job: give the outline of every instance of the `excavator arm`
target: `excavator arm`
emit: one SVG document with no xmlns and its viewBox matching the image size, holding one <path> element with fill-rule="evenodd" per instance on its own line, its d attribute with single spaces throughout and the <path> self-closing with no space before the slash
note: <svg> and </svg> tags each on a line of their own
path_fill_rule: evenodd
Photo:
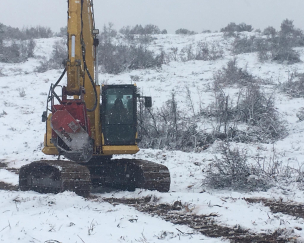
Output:
<svg viewBox="0 0 304 243">
<path fill-rule="evenodd" d="M 48 118 L 47 127 L 47 131 L 45 137 L 45 146 L 43 150 L 46 154 L 53 154 L 57 150 L 59 154 L 62 154 L 69 159 L 77 162 L 81 161 L 86 162 L 90 160 L 93 154 L 94 144 L 100 145 L 101 141 L 100 134 L 100 123 L 99 119 L 100 115 L 99 103 L 98 99 L 99 95 L 99 86 L 96 85 L 94 79 L 94 64 L 96 56 L 98 43 L 97 35 L 99 31 L 94 28 L 93 3 L 91 0 L 68 0 L 68 26 L 67 30 L 68 44 L 68 54 L 67 58 L 64 62 L 67 75 L 67 86 L 62 88 L 62 98 L 58 104 L 54 104 L 54 97 L 58 98 L 54 91 L 55 87 L 51 87 L 51 113 Z"/>
</svg>

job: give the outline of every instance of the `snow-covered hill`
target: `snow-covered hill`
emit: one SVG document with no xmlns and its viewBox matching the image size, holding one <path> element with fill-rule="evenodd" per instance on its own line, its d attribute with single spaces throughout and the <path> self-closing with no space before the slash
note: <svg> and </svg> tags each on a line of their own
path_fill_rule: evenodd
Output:
<svg viewBox="0 0 304 243">
<path fill-rule="evenodd" d="M 162 193 L 137 189 L 133 192 L 109 191 L 95 191 L 90 199 L 84 199 L 70 192 L 42 195 L 36 192 L 0 191 L 0 242 L 161 242 L 222 242 L 221 237 L 210 238 L 187 226 L 164 221 L 161 217 L 152 216 L 148 213 L 140 212 L 133 206 L 114 203 L 109 203 L 107 199 L 136 199 L 144 197 L 152 199 L 146 204 L 159 205 L 181 203 L 181 209 L 175 214 L 205 215 L 216 214 L 214 225 L 226 226 L 232 229 L 241 228 L 253 234 L 280 232 L 290 238 L 300 241 L 304 237 L 303 228 L 304 220 L 303 216 L 293 216 L 289 213 L 277 213 L 265 204 L 249 202 L 246 198 L 265 198 L 290 204 L 303 202 L 304 194 L 300 182 L 279 183 L 266 191 L 256 192 L 243 192 L 228 190 L 213 190 L 205 187 L 202 183 L 210 163 L 219 153 L 217 141 L 206 150 L 200 149 L 190 153 L 178 151 L 143 149 L 137 154 L 129 157 L 141 158 L 166 165 L 171 173 L 171 190 L 167 193 Z M 0 100 L 0 181 L 17 186 L 19 177 L 11 168 L 18 168 L 32 161 L 42 159 L 57 159 L 53 157 L 44 155 L 41 151 L 46 124 L 41 122 L 41 114 L 45 110 L 47 94 L 50 84 L 56 82 L 62 70 L 51 70 L 44 73 L 33 72 L 43 57 L 49 57 L 52 51 L 52 45 L 58 38 L 36 40 L 35 58 L 19 64 L 8 64 L 0 63 Z M 181 48 L 201 41 L 222 45 L 224 57 L 215 61 L 190 61 L 186 62 L 172 61 L 158 69 L 133 70 L 116 75 L 99 73 L 99 81 L 110 84 L 132 83 L 136 76 L 136 82 L 145 94 L 152 96 L 154 107 L 161 107 L 174 89 L 180 107 L 185 111 L 189 110 L 185 86 L 190 89 L 195 109 L 198 113 L 200 101 L 206 108 L 214 99 L 214 93 L 208 88 L 212 83 L 213 73 L 223 67 L 232 57 L 230 40 L 223 38 L 222 33 L 207 33 L 190 36 L 174 35 L 158 35 L 149 48 L 156 51 L 165 50 L 175 47 Z M 267 158 L 277 154 L 283 166 L 289 165 L 300 173 L 304 160 L 304 123 L 299 121 L 296 114 L 303 105 L 303 98 L 291 98 L 276 92 L 276 107 L 286 122 L 289 136 L 273 144 L 234 144 L 235 147 L 246 148 L 249 156 L 261 154 Z M 256 53 L 237 55 L 238 67 L 245 68 L 255 76 L 272 81 L 272 85 L 264 86 L 265 90 L 274 90 L 276 84 L 286 82 L 291 72 L 304 73 L 304 63 L 290 65 L 278 64 L 273 62 L 259 63 Z M 209 129 L 209 125 L 201 122 L 198 129 Z M 298 48 L 302 60 L 304 60 L 304 48 Z M 236 95 L 232 89 L 231 96 Z"/>
</svg>

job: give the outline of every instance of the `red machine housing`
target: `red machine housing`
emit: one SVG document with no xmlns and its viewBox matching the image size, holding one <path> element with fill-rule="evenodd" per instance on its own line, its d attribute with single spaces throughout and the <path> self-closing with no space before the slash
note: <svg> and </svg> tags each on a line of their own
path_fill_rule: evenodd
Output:
<svg viewBox="0 0 304 243">
<path fill-rule="evenodd" d="M 55 145 L 60 152 L 62 154 L 69 159 L 78 162 L 85 162 L 89 161 L 92 156 L 93 152 L 93 148 L 90 129 L 90 125 L 87 113 L 86 105 L 82 99 L 68 99 L 64 87 L 63 92 L 62 100 L 58 105 L 52 104 L 52 115 L 51 119 L 52 135 L 52 140 Z"/>
</svg>

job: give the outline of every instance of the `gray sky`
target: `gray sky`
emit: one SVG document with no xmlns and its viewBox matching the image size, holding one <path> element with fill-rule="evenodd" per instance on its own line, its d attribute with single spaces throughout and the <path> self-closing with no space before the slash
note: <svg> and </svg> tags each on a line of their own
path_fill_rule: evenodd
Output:
<svg viewBox="0 0 304 243">
<path fill-rule="evenodd" d="M 209 29 L 214 31 L 226 26 L 230 22 L 251 24 L 255 29 L 259 28 L 263 30 L 266 26 L 272 26 L 279 30 L 281 22 L 287 18 L 294 21 L 295 27 L 304 29 L 304 0 L 94 0 L 96 28 L 102 29 L 103 25 L 112 22 L 115 29 L 120 29 L 122 26 L 140 24 L 144 25 L 149 24 L 155 24 L 161 29 L 167 29 L 170 34 L 180 28 L 185 28 L 199 32 Z M 67 0 L 0 0 L 0 23 L 14 27 L 33 26 L 39 25 L 51 27 L 55 31 L 66 25 Z"/>
</svg>

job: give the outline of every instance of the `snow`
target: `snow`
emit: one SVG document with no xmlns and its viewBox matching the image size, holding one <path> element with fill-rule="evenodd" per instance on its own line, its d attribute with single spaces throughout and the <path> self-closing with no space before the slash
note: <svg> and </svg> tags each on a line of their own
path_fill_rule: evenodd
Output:
<svg viewBox="0 0 304 243">
<path fill-rule="evenodd" d="M 1 181 L 12 185 L 18 185 L 18 178 L 15 173 L 9 171 L 4 169 L 0 169 L 0 175 Z"/>
<path fill-rule="evenodd" d="M 139 212 L 132 208 L 122 205 L 118 205 L 114 206 L 101 200 L 91 201 L 86 200 L 70 192 L 66 192 L 56 195 L 43 195 L 31 192 L 25 192 L 21 194 L 18 192 L 10 192 L 0 191 L 1 218 L 0 225 L 0 241 L 5 242 L 44 242 L 48 240 L 56 240 L 60 242 L 100 242 L 101 238 L 103 242 L 146 242 L 156 242 L 163 232 L 173 233 L 166 240 L 169 242 L 188 242 L 191 240 L 197 241 L 204 240 L 204 242 L 220 242 L 219 240 L 213 241 L 209 240 L 205 237 L 197 234 L 185 236 L 180 236 L 179 232 L 174 225 L 158 218 L 154 218 Z M 189 231 L 188 227 L 178 226 L 179 230 L 185 232 Z"/>
<path fill-rule="evenodd" d="M 169 168 L 171 176 L 171 190 L 166 193 L 137 189 L 133 192 L 116 191 L 106 192 L 93 192 L 97 199 L 85 199 L 70 192 L 43 195 L 35 192 L 7 191 L 0 191 L 0 242 L 44 242 L 48 240 L 56 240 L 60 242 L 101 242 L 134 242 L 223 242 L 220 238 L 209 238 L 185 226 L 178 226 L 125 205 L 113 205 L 106 202 L 102 198 L 138 198 L 150 195 L 159 199 L 158 203 L 173 203 L 178 200 L 189 208 L 192 214 L 206 214 L 215 213 L 219 215 L 215 220 L 219 224 L 231 227 L 238 225 L 253 232 L 273 232 L 278 229 L 288 229 L 303 228 L 304 219 L 280 213 L 275 214 L 267 207 L 260 203 L 249 203 L 243 198 L 264 198 L 303 203 L 304 192 L 297 183 L 276 186 L 261 192 L 238 192 L 230 190 L 212 190 L 203 186 L 204 172 L 210 163 L 219 152 L 216 143 L 205 150 L 190 152 L 144 149 L 135 155 L 115 157 L 136 158 L 143 159 L 163 164 Z M 41 151 L 46 124 L 41 122 L 41 114 L 45 110 L 47 94 L 51 83 L 55 83 L 60 75 L 62 70 L 51 70 L 44 73 L 33 72 L 44 57 L 49 57 L 52 51 L 52 44 L 60 38 L 37 39 L 36 56 L 21 64 L 8 64 L 0 63 L 0 70 L 6 76 L 0 77 L 0 146 L 0 162 L 5 163 L 8 168 L 18 168 L 33 161 L 43 159 L 56 159 L 56 157 L 44 155 Z M 216 61 L 197 61 L 181 62 L 173 61 L 159 69 L 154 69 L 127 71 L 118 75 L 99 73 L 99 80 L 104 83 L 111 84 L 133 83 L 132 78 L 138 77 L 136 82 L 146 96 L 152 96 L 154 107 L 159 108 L 170 96 L 173 90 L 176 94 L 176 98 L 183 110 L 188 110 L 185 87 L 189 87 L 192 95 L 195 111 L 199 110 L 199 101 L 206 107 L 214 100 L 214 94 L 207 88 L 212 84 L 213 73 L 223 67 L 232 57 L 230 51 L 231 47 L 229 39 L 224 39 L 221 33 L 210 33 L 191 36 L 171 35 L 159 35 L 149 48 L 158 51 L 162 49 L 166 51 L 173 47 L 183 48 L 185 46 L 203 41 L 210 43 L 219 43 L 224 49 L 224 57 Z M 302 106 L 303 99 L 294 99 L 277 92 L 275 96 L 277 109 L 287 123 L 289 135 L 284 139 L 273 144 L 234 144 L 240 148 L 244 147 L 250 155 L 260 154 L 268 157 L 272 156 L 274 148 L 283 164 L 299 170 L 303 165 L 304 151 L 304 123 L 297 120 L 296 113 Z M 238 67 L 247 67 L 248 72 L 256 76 L 271 80 L 275 84 L 287 81 L 289 73 L 293 71 L 304 72 L 303 64 L 286 65 L 269 62 L 262 64 L 258 62 L 256 53 L 238 55 Z M 18 175 L 0 167 L 0 181 L 14 185 L 18 185 Z M 233 96 L 236 89 L 231 88 L 224 91 Z M 200 129 L 209 129 L 209 125 L 202 122 Z M 296 230 L 296 235 L 304 238 L 304 232 Z M 299 48 L 303 61 L 304 49 Z M 181 231 L 194 234 L 180 234 Z M 268 89 L 272 90 L 271 84 Z"/>
</svg>

